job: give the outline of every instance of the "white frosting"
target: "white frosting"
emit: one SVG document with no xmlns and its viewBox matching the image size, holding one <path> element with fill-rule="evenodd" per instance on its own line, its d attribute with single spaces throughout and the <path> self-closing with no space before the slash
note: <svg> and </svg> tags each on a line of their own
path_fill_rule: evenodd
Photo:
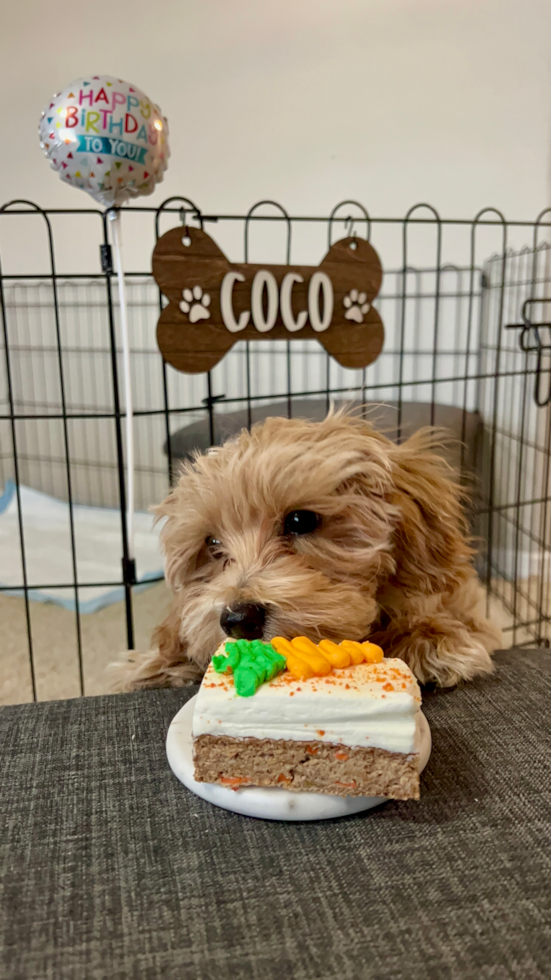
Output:
<svg viewBox="0 0 551 980">
<path fill-rule="evenodd" d="M 260 687 L 252 697 L 241 697 L 236 694 L 231 675 L 217 674 L 210 664 L 199 692 L 193 718 L 193 737 L 204 735 L 309 741 L 320 741 L 358 747 L 375 747 L 406 754 L 416 752 L 416 720 L 421 700 L 419 687 L 407 665 L 399 659 L 387 659 L 378 664 L 363 664 L 335 670 L 325 677 L 315 677 L 306 681 L 294 680 L 287 671 Z"/>
</svg>

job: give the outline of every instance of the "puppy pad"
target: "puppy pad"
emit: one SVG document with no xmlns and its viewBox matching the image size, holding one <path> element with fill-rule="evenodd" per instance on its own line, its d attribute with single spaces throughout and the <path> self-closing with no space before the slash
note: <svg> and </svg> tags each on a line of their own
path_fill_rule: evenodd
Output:
<svg viewBox="0 0 551 980">
<path fill-rule="evenodd" d="M 27 577 L 30 599 L 42 602 L 52 602 L 74 611 L 76 607 L 75 588 L 70 584 L 74 580 L 68 503 L 21 485 L 20 490 Z M 78 601 L 80 613 L 90 613 L 123 599 L 121 559 L 122 549 L 121 515 L 119 510 L 73 505 L 76 568 L 79 587 Z M 8 480 L 4 494 L 0 498 L 0 585 L 10 587 L 3 595 L 23 596 L 23 573 L 17 496 L 15 484 Z M 136 513 L 134 524 L 138 590 L 145 588 L 163 575 L 163 563 L 158 541 L 160 526 L 153 528 L 153 516 L 147 513 Z"/>
</svg>

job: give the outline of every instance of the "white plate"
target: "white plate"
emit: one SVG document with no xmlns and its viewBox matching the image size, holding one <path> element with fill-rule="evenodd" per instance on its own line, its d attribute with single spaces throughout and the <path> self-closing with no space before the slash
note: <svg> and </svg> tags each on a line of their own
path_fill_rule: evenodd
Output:
<svg viewBox="0 0 551 980">
<path fill-rule="evenodd" d="M 166 745 L 167 755 L 170 766 L 176 776 L 186 787 L 205 800 L 219 807 L 244 815 L 266 819 L 292 821 L 328 819 L 352 814 L 375 807 L 386 801 L 386 797 L 344 797 L 304 792 L 293 792 L 280 788 L 258 788 L 252 787 L 234 790 L 215 784 L 196 782 L 194 778 L 194 765 L 192 755 L 192 720 L 197 694 L 181 708 L 172 721 L 168 731 Z M 419 711 L 418 720 L 418 737 L 420 749 L 420 772 L 426 767 L 431 752 L 431 735 L 429 725 L 424 715 Z"/>
</svg>

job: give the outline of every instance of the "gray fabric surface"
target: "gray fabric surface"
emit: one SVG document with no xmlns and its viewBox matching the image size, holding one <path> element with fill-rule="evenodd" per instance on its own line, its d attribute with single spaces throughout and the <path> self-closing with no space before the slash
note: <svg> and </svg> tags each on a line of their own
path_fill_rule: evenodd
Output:
<svg viewBox="0 0 551 980">
<path fill-rule="evenodd" d="M 451 465 L 458 470 L 462 467 L 473 473 L 477 468 L 483 436 L 483 424 L 478 412 L 465 412 L 454 406 L 435 404 L 432 418 L 431 402 L 403 402 L 402 406 L 401 431 L 402 438 L 430 424 L 447 429 L 452 441 L 445 449 L 445 455 Z M 172 456 L 175 461 L 187 458 L 197 449 L 204 451 L 210 447 L 210 432 L 208 416 L 205 412 L 205 418 L 185 426 L 171 435 L 170 442 Z M 247 408 L 226 412 L 221 405 L 214 407 L 214 445 L 220 444 L 248 425 L 248 413 Z M 365 403 L 369 409 L 365 416 L 381 431 L 391 439 L 397 439 L 398 402 L 374 403 Z M 328 400 L 324 398 L 305 399 L 292 397 L 292 417 L 321 421 L 327 414 Z M 252 403 L 251 411 L 252 423 L 259 422 L 271 416 L 288 416 L 288 405 L 286 401 Z M 336 399 L 335 406 L 345 405 L 359 407 L 362 402 Z M 461 441 L 465 445 L 462 453 Z"/>
<path fill-rule="evenodd" d="M 551 976 L 550 724 L 551 653 L 510 651 L 499 655 L 496 675 L 449 693 L 427 693 L 424 707 L 433 732 L 433 755 L 423 776 L 421 802 L 391 802 L 371 812 L 338 821 L 300 824 L 262 822 L 218 810 L 194 796 L 173 778 L 165 758 L 164 741 L 170 719 L 193 690 L 152 692 L 3 708 L 0 712 L 1 776 L 0 860 L 1 930 L 0 977 L 4 980 L 135 980 L 365 980 L 532 979 Z"/>
</svg>

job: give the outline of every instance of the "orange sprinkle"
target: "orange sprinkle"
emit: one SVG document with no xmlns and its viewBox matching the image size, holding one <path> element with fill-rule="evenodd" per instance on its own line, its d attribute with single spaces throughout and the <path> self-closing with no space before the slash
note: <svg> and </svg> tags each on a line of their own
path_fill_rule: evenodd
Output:
<svg viewBox="0 0 551 980">
<path fill-rule="evenodd" d="M 317 734 L 321 737 L 325 735 L 325 730 L 317 730 Z"/>
<path fill-rule="evenodd" d="M 335 758 L 340 761 L 345 761 L 349 759 L 349 754 L 343 751 L 340 751 L 340 750 L 335 752 Z"/>
<path fill-rule="evenodd" d="M 288 684 L 292 683 L 294 679 L 288 671 L 286 671 L 279 675 L 274 683 L 283 683 Z"/>
<path fill-rule="evenodd" d="M 383 690 L 388 691 L 394 691 L 394 687 L 392 683 L 388 682 L 387 683 L 383 685 Z"/>
</svg>

